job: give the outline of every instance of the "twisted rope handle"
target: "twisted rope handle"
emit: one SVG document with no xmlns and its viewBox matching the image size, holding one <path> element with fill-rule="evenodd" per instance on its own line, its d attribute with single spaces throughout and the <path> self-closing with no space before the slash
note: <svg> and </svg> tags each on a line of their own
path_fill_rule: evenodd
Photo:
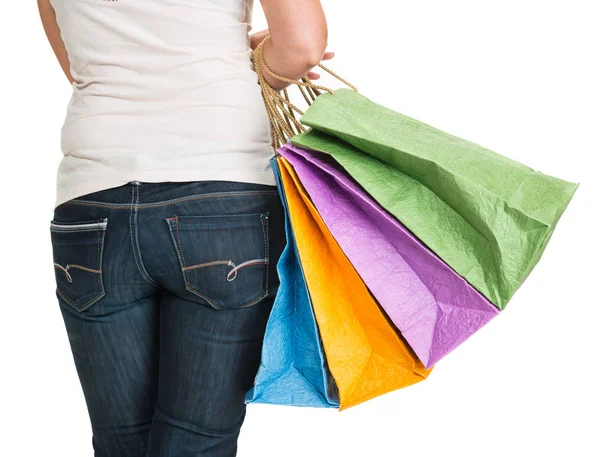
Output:
<svg viewBox="0 0 600 457">
<path fill-rule="evenodd" d="M 307 77 L 297 80 L 290 79 L 273 72 L 264 61 L 263 50 L 264 44 L 271 37 L 267 35 L 258 45 L 251 55 L 251 59 L 254 70 L 257 74 L 263 98 L 272 129 L 272 146 L 277 149 L 286 143 L 288 139 L 307 129 L 300 123 L 297 116 L 301 116 L 305 113 L 290 101 L 287 88 L 279 91 L 270 86 L 259 69 L 264 68 L 267 74 L 274 78 L 297 86 L 308 106 L 324 91 L 334 94 L 332 89 L 312 83 Z M 356 87 L 328 68 L 320 63 L 318 66 L 352 89 L 358 92 Z"/>
</svg>

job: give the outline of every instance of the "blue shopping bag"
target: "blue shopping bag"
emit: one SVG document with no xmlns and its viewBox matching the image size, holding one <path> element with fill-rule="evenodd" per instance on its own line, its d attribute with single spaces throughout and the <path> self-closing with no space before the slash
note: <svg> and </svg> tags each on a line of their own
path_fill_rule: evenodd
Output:
<svg viewBox="0 0 600 457">
<path fill-rule="evenodd" d="M 285 226 L 287 243 L 281 255 L 277 265 L 280 284 L 265 331 L 260 365 L 253 386 L 246 394 L 246 403 L 261 403 L 285 405 L 335 408 L 339 407 L 337 387 L 328 369 L 308 291 L 304 278 L 298 256 L 276 158 L 275 156 L 270 162 L 274 172 L 278 190 L 284 207 L 286 221 Z"/>
</svg>

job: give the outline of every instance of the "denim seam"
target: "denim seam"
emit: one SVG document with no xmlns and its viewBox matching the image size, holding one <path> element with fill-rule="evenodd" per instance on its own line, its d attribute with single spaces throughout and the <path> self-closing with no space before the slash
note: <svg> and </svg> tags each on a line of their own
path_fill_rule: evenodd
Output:
<svg viewBox="0 0 600 457">
<path fill-rule="evenodd" d="M 221 192 L 202 194 L 198 194 L 159 202 L 149 203 L 137 203 L 137 210 L 146 209 L 150 209 L 194 200 L 218 198 L 237 197 L 247 197 L 265 195 L 279 195 L 277 190 L 269 191 L 243 191 Z M 113 209 L 130 209 L 133 204 L 117 203 L 103 202 L 88 200 L 82 200 L 75 199 L 62 203 L 65 204 L 101 207 Z"/>
<path fill-rule="evenodd" d="M 159 285 L 156 281 L 151 278 L 144 266 L 141 255 L 141 251 L 139 245 L 137 215 L 137 210 L 139 203 L 139 186 L 135 185 L 132 188 L 132 201 L 130 205 L 131 212 L 130 215 L 130 230 L 133 253 L 137 268 L 143 278 L 152 285 Z"/>
</svg>

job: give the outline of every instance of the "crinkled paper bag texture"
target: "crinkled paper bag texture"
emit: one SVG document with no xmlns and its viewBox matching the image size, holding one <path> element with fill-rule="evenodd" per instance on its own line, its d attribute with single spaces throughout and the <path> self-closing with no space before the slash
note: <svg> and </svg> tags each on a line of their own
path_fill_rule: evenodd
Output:
<svg viewBox="0 0 600 457">
<path fill-rule="evenodd" d="M 330 232 L 378 302 L 426 367 L 432 366 L 499 313 L 498 309 L 424 245 L 400 223 L 379 205 L 342 171 L 340 166 L 323 154 L 305 150 L 285 144 L 279 151 L 293 167 L 298 177 Z"/>
<path fill-rule="evenodd" d="M 277 267 L 280 283 L 267 324 L 263 342 L 261 361 L 252 389 L 246 394 L 246 403 L 263 403 L 293 406 L 328 407 L 338 407 L 337 388 L 327 367 L 314 314 L 312 309 L 306 284 L 297 255 L 295 243 L 290 224 L 286 200 L 281 183 L 275 157 L 271 162 L 285 214 L 286 245 L 278 262 Z"/>
<path fill-rule="evenodd" d="M 458 273 L 502 310 L 539 260 L 559 219 L 579 185 L 548 176 L 478 145 L 456 137 L 372 102 L 365 97 L 351 90 L 339 89 L 333 94 L 325 93 L 319 96 L 302 117 L 301 122 L 311 127 L 309 131 L 291 138 L 294 145 L 331 154 L 360 185 Z"/>
<path fill-rule="evenodd" d="M 430 370 L 426 369 L 388 321 L 351 264 L 333 238 L 300 183 L 293 169 L 285 159 L 279 157 L 278 162 L 300 260 L 312 302 L 328 364 L 339 391 L 340 409 L 345 409 L 383 394 L 418 382 L 426 378 Z"/>
</svg>

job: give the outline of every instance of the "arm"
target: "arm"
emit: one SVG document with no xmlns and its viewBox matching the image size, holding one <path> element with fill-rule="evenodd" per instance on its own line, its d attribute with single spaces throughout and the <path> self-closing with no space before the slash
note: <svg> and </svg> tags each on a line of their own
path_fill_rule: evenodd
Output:
<svg viewBox="0 0 600 457">
<path fill-rule="evenodd" d="M 65 46 L 60 34 L 60 30 L 57 23 L 54 9 L 52 7 L 49 0 L 38 0 L 38 7 L 43 26 L 47 37 L 54 52 L 62 68 L 70 83 L 73 83 L 73 79 L 70 72 L 70 64 Z"/>
<path fill-rule="evenodd" d="M 327 43 L 328 31 L 324 12 L 319 0 L 261 0 L 271 37 L 265 44 L 263 51 L 265 61 L 271 70 L 276 73 L 291 79 L 299 79 L 305 75 L 322 60 Z M 266 80 L 274 88 L 279 90 L 287 86 L 287 83 L 272 78 L 263 71 Z"/>
</svg>

